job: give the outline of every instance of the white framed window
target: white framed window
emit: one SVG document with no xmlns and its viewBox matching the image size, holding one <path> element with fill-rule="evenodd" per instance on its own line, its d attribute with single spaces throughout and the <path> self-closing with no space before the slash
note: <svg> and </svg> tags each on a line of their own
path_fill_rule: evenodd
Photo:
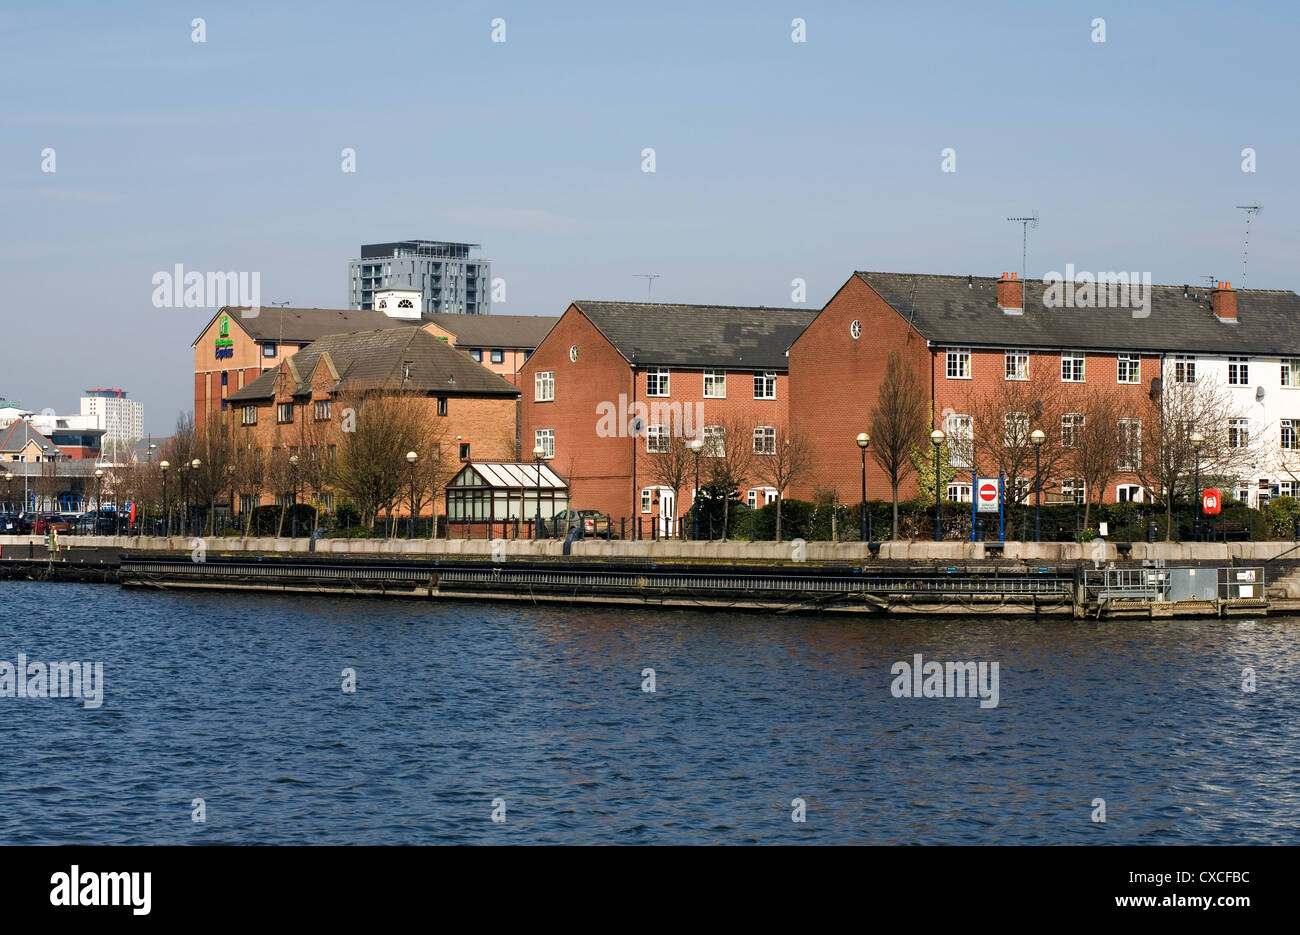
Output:
<svg viewBox="0 0 1300 935">
<path fill-rule="evenodd" d="M 861 321 L 856 319 L 851 322 L 850 329 L 851 338 L 855 340 L 859 339 L 861 335 Z"/>
<path fill-rule="evenodd" d="M 1021 381 L 1029 379 L 1029 355 L 1027 350 L 1009 349 L 1004 352 L 1004 371 L 1005 379 Z"/>
<path fill-rule="evenodd" d="M 1076 448 L 1080 443 L 1082 435 L 1082 430 L 1085 424 L 1085 415 L 1078 413 L 1065 413 L 1061 419 L 1061 439 L 1063 448 Z"/>
<path fill-rule="evenodd" d="M 1029 414 L 1022 412 L 1007 412 L 1004 417 L 1004 447 L 1020 447 L 1029 443 Z"/>
<path fill-rule="evenodd" d="M 1298 484 L 1295 481 L 1287 480 L 1283 480 L 1278 483 L 1279 489 L 1279 496 L 1295 497 Z"/>
<path fill-rule="evenodd" d="M 1143 490 L 1140 485 L 1128 484 L 1119 484 L 1116 489 L 1116 498 L 1117 502 L 1144 502 Z"/>
<path fill-rule="evenodd" d="M 1244 386 L 1249 384 L 1249 358 L 1243 357 L 1228 357 L 1228 385 Z"/>
<path fill-rule="evenodd" d="M 1196 357 L 1192 355 L 1175 355 L 1174 362 L 1174 382 L 1182 384 L 1188 384 L 1196 382 Z"/>
<path fill-rule="evenodd" d="M 1249 444 L 1249 420 L 1242 418 L 1228 419 L 1228 448 L 1243 448 Z"/>
<path fill-rule="evenodd" d="M 776 399 L 776 373 L 772 371 L 755 371 L 753 375 L 754 381 L 754 399 Z"/>
<path fill-rule="evenodd" d="M 1061 481 L 1060 485 L 1062 496 L 1068 500 L 1076 504 L 1083 504 L 1085 501 L 1085 485 L 1082 478 L 1066 478 Z"/>
<path fill-rule="evenodd" d="M 667 453 L 670 449 L 670 443 L 669 426 L 660 424 L 646 426 L 646 449 L 648 453 Z"/>
<path fill-rule="evenodd" d="M 554 371 L 539 372 L 535 373 L 535 402 L 548 401 L 554 401 L 555 395 L 555 376 Z"/>
<path fill-rule="evenodd" d="M 640 498 L 640 508 L 642 513 L 647 514 L 652 512 L 654 488 L 642 488 Z"/>
<path fill-rule="evenodd" d="M 1061 378 L 1063 382 L 1085 382 L 1085 355 L 1079 351 L 1063 351 L 1061 357 Z"/>
<path fill-rule="evenodd" d="M 759 426 L 754 429 L 753 436 L 753 450 L 755 454 L 774 455 L 776 451 L 775 428 L 770 426 Z"/>
<path fill-rule="evenodd" d="M 705 370 L 703 376 L 703 394 L 705 398 L 726 398 L 726 372 L 721 370 Z"/>
<path fill-rule="evenodd" d="M 1014 502 L 1018 503 L 1023 502 L 1027 499 L 1032 490 L 1032 482 L 1030 478 L 1022 477 L 1017 477 L 1013 485 L 1013 494 Z"/>
<path fill-rule="evenodd" d="M 704 445 L 701 453 L 708 457 L 721 457 L 725 455 L 725 438 L 723 426 L 704 426 L 702 436 Z"/>
<path fill-rule="evenodd" d="M 1134 471 L 1141 461 L 1141 419 L 1124 418 L 1118 421 L 1117 427 L 1119 435 L 1120 453 L 1117 462 L 1117 469 L 1123 471 Z"/>
<path fill-rule="evenodd" d="M 1140 382 L 1140 354 L 1120 354 L 1117 358 L 1117 382 L 1123 384 L 1136 384 Z"/>
<path fill-rule="evenodd" d="M 749 508 L 753 509 L 757 509 L 757 490 L 751 488 L 747 493 L 746 501 Z"/>
<path fill-rule="evenodd" d="M 1294 419 L 1282 419 L 1280 422 L 1280 447 L 1284 450 L 1297 450 L 1300 446 L 1298 443 L 1298 429 L 1300 429 L 1300 420 Z"/>
<path fill-rule="evenodd" d="M 945 420 L 945 431 L 949 453 L 950 466 L 956 467 L 969 468 L 973 465 L 973 418 L 966 414 L 949 414 Z"/>
<path fill-rule="evenodd" d="M 967 348 L 951 348 L 946 351 L 946 376 L 950 379 L 971 379 L 971 350 Z"/>
<path fill-rule="evenodd" d="M 1291 359 L 1283 359 L 1280 364 L 1280 386 L 1287 388 L 1300 388 L 1300 358 L 1293 358 Z"/>
<path fill-rule="evenodd" d="M 535 429 L 535 447 L 539 446 L 543 448 L 544 452 L 543 457 L 547 459 L 554 458 L 555 450 L 555 431 L 553 428 Z"/>
<path fill-rule="evenodd" d="M 665 368 L 651 368 L 646 371 L 647 389 L 647 396 L 665 397 L 669 395 L 669 370 Z"/>
<path fill-rule="evenodd" d="M 963 483 L 955 482 L 947 484 L 946 499 L 951 502 L 966 503 L 971 502 L 972 496 L 972 486 L 968 483 Z"/>
</svg>

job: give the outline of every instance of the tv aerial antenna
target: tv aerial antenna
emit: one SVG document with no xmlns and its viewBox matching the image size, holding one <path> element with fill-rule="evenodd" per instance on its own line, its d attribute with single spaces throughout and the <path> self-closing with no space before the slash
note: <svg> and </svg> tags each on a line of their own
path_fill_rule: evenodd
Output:
<svg viewBox="0 0 1300 935">
<path fill-rule="evenodd" d="M 649 301 L 651 297 L 651 289 L 654 278 L 660 278 L 661 274 L 633 274 L 635 277 L 647 279 L 647 301 Z"/>
<path fill-rule="evenodd" d="M 1039 227 L 1039 211 L 1027 217 L 1010 217 L 1005 220 L 1014 221 L 1021 226 L 1021 282 L 1023 283 L 1027 273 L 1026 259 L 1030 245 L 1030 229 Z"/>
<path fill-rule="evenodd" d="M 1247 282 L 1247 263 L 1250 223 L 1253 217 L 1256 216 L 1262 212 L 1262 205 L 1258 202 L 1250 205 L 1240 205 L 1236 206 L 1238 209 L 1246 211 L 1246 220 L 1245 237 L 1243 251 L 1243 271 L 1242 275 L 1241 288 L 1245 289 Z"/>
</svg>

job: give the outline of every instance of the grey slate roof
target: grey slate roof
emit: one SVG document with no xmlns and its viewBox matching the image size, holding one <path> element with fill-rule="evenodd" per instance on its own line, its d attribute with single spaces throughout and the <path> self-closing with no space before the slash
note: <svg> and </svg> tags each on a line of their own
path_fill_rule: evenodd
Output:
<svg viewBox="0 0 1300 935">
<path fill-rule="evenodd" d="M 518 396 L 518 388 L 416 325 L 325 336 L 286 360 L 296 368 L 301 381 L 295 390 L 294 396 L 309 392 L 311 376 L 323 354 L 327 352 L 340 378 L 334 389 L 343 389 L 349 386 L 398 389 L 450 396 Z M 251 383 L 227 398 L 234 402 L 254 402 L 273 398 L 278 368 L 267 371 Z M 404 365 L 410 361 L 410 380 L 404 381 Z"/>
<path fill-rule="evenodd" d="M 470 348 L 536 348 L 559 319 L 553 316 L 501 315 L 493 314 L 475 315 L 437 313 L 422 317 L 422 322 L 432 322 L 455 335 L 457 346 L 463 350 Z"/>
<path fill-rule="evenodd" d="M 1048 308 L 1043 305 L 1044 283 L 1031 279 L 1025 282 L 1025 309 L 1022 315 L 1007 315 L 997 305 L 997 278 L 975 277 L 969 286 L 967 276 L 859 272 L 855 273 L 932 343 L 947 345 L 1160 352 L 1284 356 L 1300 354 L 1300 295 L 1282 290 L 1237 290 L 1237 323 L 1224 323 L 1214 318 L 1207 287 L 1192 285 L 1185 299 L 1183 286 L 1152 285 L 1149 317 L 1135 319 L 1131 308 Z"/>
<path fill-rule="evenodd" d="M 19 453 L 28 445 L 29 441 L 34 442 L 42 448 L 48 447 L 62 455 L 62 452 L 50 439 L 35 429 L 25 420 L 19 419 L 6 428 L 0 429 L 0 452 L 11 453 Z"/>
<path fill-rule="evenodd" d="M 747 307 L 610 302 L 580 300 L 573 303 L 625 358 L 641 366 L 656 365 L 691 368 L 731 368 L 787 370 L 786 351 L 819 312 L 809 308 Z"/>
<path fill-rule="evenodd" d="M 249 309 L 241 307 L 223 307 L 217 314 L 229 314 L 255 341 L 283 341 L 287 343 L 306 343 L 327 335 L 388 328 L 408 327 L 415 321 L 394 319 L 380 311 L 348 309 L 285 308 L 273 307 L 260 307 L 255 317 L 243 317 Z M 200 333 L 200 337 L 210 324 L 211 319 Z"/>
</svg>

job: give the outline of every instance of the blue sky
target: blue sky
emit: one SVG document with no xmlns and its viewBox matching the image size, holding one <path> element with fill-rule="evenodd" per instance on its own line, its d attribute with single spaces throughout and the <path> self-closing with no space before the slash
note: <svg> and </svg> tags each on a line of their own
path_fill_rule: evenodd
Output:
<svg viewBox="0 0 1300 935">
<path fill-rule="evenodd" d="M 0 396 L 71 412 L 85 387 L 118 385 L 146 404 L 146 430 L 165 434 L 192 402 L 192 341 L 213 310 L 153 308 L 151 276 L 180 262 L 188 269 L 260 271 L 263 301 L 336 308 L 346 305 L 347 262 L 363 243 L 415 237 L 479 242 L 508 291 L 497 313 L 558 315 L 572 298 L 644 299 L 650 272 L 656 301 L 791 305 L 791 279 L 806 279 L 808 304 L 821 306 L 855 269 L 989 275 L 1020 268 L 1020 227 L 1003 219 L 1037 210 L 1043 223 L 1029 235 L 1029 275 L 1064 269 L 1151 271 L 1155 283 L 1199 283 L 1206 274 L 1240 283 L 1244 218 L 1233 206 L 1259 200 L 1266 210 L 1251 226 L 1250 287 L 1296 289 L 1298 133 L 1294 55 L 1300 11 L 1295 5 L 1235 3 L 654 3 L 611 9 L 596 3 L 198 3 L 46 3 L 0 10 Z M 341 172 L 342 148 L 357 150 L 357 172 Z M 956 149 L 956 173 L 941 172 L 943 148 Z M 1257 172 L 1241 172 L 1243 148 L 1256 150 Z M 506 42 L 491 42 L 492 19 L 506 19 Z M 191 41 L 193 17 L 205 19 L 206 43 Z M 656 149 L 656 172 L 642 172 L 643 148 Z M 790 41 L 794 18 L 805 20 L 807 42 Z M 43 149 L 56 150 L 56 172 L 41 172 Z M 1092 42 L 1095 18 L 1105 18 L 1105 43 Z"/>
</svg>

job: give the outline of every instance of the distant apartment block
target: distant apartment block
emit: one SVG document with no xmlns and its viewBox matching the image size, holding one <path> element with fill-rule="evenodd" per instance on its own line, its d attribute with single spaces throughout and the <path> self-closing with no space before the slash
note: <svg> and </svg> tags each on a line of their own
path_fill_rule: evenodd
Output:
<svg viewBox="0 0 1300 935">
<path fill-rule="evenodd" d="M 486 314 L 490 312 L 491 265 L 489 260 L 471 256 L 471 252 L 481 249 L 479 244 L 417 240 L 362 245 L 360 258 L 349 260 L 349 307 L 360 310 L 374 309 L 379 292 L 392 289 L 420 291 L 422 297 L 421 315 L 444 314 Z"/>
<path fill-rule="evenodd" d="M 103 442 L 106 446 L 125 445 L 144 436 L 143 403 L 127 399 L 126 391 L 115 388 L 96 388 L 86 390 L 86 395 L 80 399 L 80 412 L 82 416 L 91 416 L 95 418 L 97 427 L 104 430 Z"/>
</svg>

